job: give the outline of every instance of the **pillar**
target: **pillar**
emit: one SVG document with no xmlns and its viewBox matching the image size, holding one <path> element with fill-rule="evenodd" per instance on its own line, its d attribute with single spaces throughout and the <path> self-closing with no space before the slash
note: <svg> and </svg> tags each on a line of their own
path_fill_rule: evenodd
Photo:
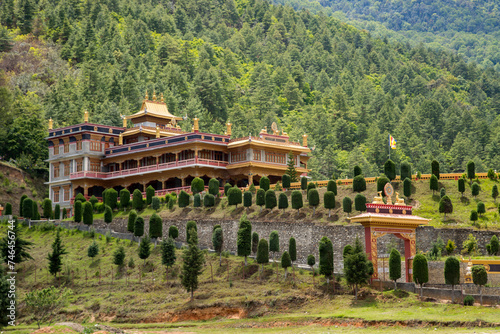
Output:
<svg viewBox="0 0 500 334">
<path fill-rule="evenodd" d="M 182 183 L 182 187 L 185 187 L 186 185 L 186 179 L 185 178 L 181 178 Z"/>
<path fill-rule="evenodd" d="M 377 240 L 376 238 L 372 236 L 371 228 L 369 227 L 365 227 L 365 247 L 368 259 L 373 263 L 374 274 L 372 276 L 373 279 L 378 279 L 378 263 Z"/>
<path fill-rule="evenodd" d="M 84 187 L 84 193 L 83 194 L 84 196 L 88 196 L 88 191 L 89 187 L 86 185 L 84 185 L 83 189 Z"/>
<path fill-rule="evenodd" d="M 248 182 L 249 186 L 251 184 L 253 184 L 253 175 L 251 172 L 248 177 Z"/>
<path fill-rule="evenodd" d="M 84 157 L 83 162 L 82 170 L 84 171 L 88 171 L 89 169 L 89 159 L 88 157 Z"/>
<path fill-rule="evenodd" d="M 406 278 L 406 282 L 412 282 L 412 275 L 410 273 L 409 259 L 413 256 L 411 253 L 411 243 L 409 239 L 404 239 L 405 253 L 405 266 Z"/>
<path fill-rule="evenodd" d="M 195 163 L 198 163 L 198 149 L 195 149 Z"/>
</svg>

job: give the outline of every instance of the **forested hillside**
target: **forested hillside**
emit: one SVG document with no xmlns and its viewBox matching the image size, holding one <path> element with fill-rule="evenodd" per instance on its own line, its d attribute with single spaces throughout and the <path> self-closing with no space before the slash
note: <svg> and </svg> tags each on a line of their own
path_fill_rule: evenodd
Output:
<svg viewBox="0 0 500 334">
<path fill-rule="evenodd" d="M 391 157 L 397 164 L 407 159 L 413 166 L 413 171 L 430 172 L 430 160 L 436 158 L 441 164 L 442 172 L 463 170 L 467 161 L 473 159 L 479 172 L 499 165 L 500 131 L 500 76 L 492 69 L 484 71 L 453 54 L 377 39 L 334 18 L 272 5 L 265 1 L 197 0 L 172 2 L 132 0 L 81 1 L 75 0 L 46 1 L 22 0 L 1 0 L 1 22 L 6 28 L 0 30 L 1 111 L 0 136 L 0 153 L 5 159 L 18 158 L 28 166 L 47 157 L 45 140 L 47 121 L 51 116 L 58 127 L 83 121 L 83 109 L 89 110 L 91 122 L 121 125 L 120 114 L 129 114 L 138 110 L 145 92 L 163 92 L 170 111 L 178 115 L 199 116 L 201 130 L 222 133 L 228 118 L 233 124 L 233 137 L 256 135 L 259 130 L 275 121 L 295 140 L 300 140 L 304 132 L 309 134 L 309 145 L 314 148 L 310 162 L 313 177 L 319 179 L 351 175 L 354 164 L 359 164 L 367 176 L 378 175 L 387 157 L 389 133 L 397 139 L 397 150 L 392 150 Z M 191 125 L 186 121 L 182 126 L 188 130 Z"/>
<path fill-rule="evenodd" d="M 500 71 L 500 10 L 498 1 L 492 0 L 384 0 L 380 1 L 368 0 L 274 0 L 275 3 L 289 4 L 298 9 L 304 8 L 317 12 L 324 10 L 328 15 L 332 15 L 350 23 L 361 29 L 365 29 L 371 32 L 376 36 L 385 36 L 402 41 L 406 40 L 415 44 L 420 43 L 432 48 L 446 50 L 452 50 L 470 60 L 487 67 L 493 67 Z"/>
</svg>

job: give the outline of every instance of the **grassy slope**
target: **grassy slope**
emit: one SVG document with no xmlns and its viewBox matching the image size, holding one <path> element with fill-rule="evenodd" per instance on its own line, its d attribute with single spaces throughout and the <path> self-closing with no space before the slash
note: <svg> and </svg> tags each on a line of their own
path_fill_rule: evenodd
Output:
<svg viewBox="0 0 500 334">
<path fill-rule="evenodd" d="M 243 281 L 241 277 L 242 258 L 231 257 L 219 268 L 216 257 L 210 255 L 214 272 L 214 283 L 211 283 L 210 266 L 204 268 L 194 302 L 189 302 L 189 296 L 179 283 L 179 278 L 170 277 L 166 283 L 158 246 L 148 260 L 148 268 L 155 268 L 154 273 L 144 273 L 140 284 L 138 278 L 138 265 L 143 263 L 137 256 L 137 244 L 112 239 L 108 244 L 103 237 L 95 236 L 101 251 L 94 263 L 87 256 L 87 249 L 93 240 L 78 232 L 63 231 L 62 237 L 69 254 L 64 258 L 64 274 L 75 278 L 68 281 L 63 276 L 61 283 L 65 282 L 74 292 L 69 304 L 55 319 L 87 323 L 98 322 L 122 323 L 125 328 L 127 323 L 165 323 L 176 319 L 181 321 L 174 326 L 192 326 L 184 311 L 191 308 L 203 309 L 219 318 L 244 312 L 249 319 L 214 321 L 196 323 L 200 331 L 206 331 L 202 327 L 216 328 L 239 327 L 265 326 L 269 323 L 282 321 L 294 323 L 334 317 L 339 318 L 360 318 L 370 320 L 406 320 L 417 319 L 427 321 L 473 321 L 477 319 L 492 322 L 498 321 L 498 309 L 483 307 L 466 308 L 458 305 L 436 304 L 418 301 L 415 295 L 400 299 L 389 291 L 355 303 L 350 295 L 332 297 L 324 294 L 324 279 L 316 278 L 320 286 L 312 286 L 310 272 L 296 270 L 297 285 L 283 281 L 283 270 L 280 268 L 280 282 L 276 282 L 274 266 L 266 265 L 264 281 L 259 280 L 258 273 L 254 273 Z M 23 264 L 18 282 L 21 297 L 25 292 L 46 287 L 58 283 L 47 274 L 47 254 L 55 237 L 55 232 L 25 231 L 24 237 L 36 243 L 30 252 L 35 260 Z M 128 269 L 128 286 L 125 282 L 124 271 L 111 283 L 110 271 L 116 272 L 116 266 L 112 265 L 112 253 L 121 245 L 125 246 L 127 255 L 126 262 L 133 256 L 136 265 L 134 269 Z M 31 323 L 31 317 L 23 312 L 21 303 L 21 323 Z M 177 267 L 172 271 L 179 274 L 181 251 L 177 251 Z M 230 265 L 231 284 L 227 279 L 227 261 Z M 1 225 L 0 235 L 5 235 L 6 227 Z M 101 285 L 95 274 L 101 270 Z M 250 265 L 251 270 L 256 271 L 256 265 Z M 36 283 L 34 272 L 36 268 L 37 274 Z"/>
</svg>

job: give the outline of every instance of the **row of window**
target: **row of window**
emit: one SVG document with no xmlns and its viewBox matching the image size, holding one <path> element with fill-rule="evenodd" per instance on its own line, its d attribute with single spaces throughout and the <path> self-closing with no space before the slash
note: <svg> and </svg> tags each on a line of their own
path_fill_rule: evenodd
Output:
<svg viewBox="0 0 500 334">
<path fill-rule="evenodd" d="M 102 142 L 98 140 L 90 140 L 90 150 L 93 151 L 102 151 Z M 66 141 L 63 145 L 63 152 L 65 153 L 69 153 L 69 147 L 70 143 Z M 82 140 L 78 140 L 76 143 L 76 150 L 81 152 L 82 148 Z M 56 145 L 52 148 L 54 148 L 53 155 L 58 155 L 60 152 L 60 145 Z"/>
<path fill-rule="evenodd" d="M 286 154 L 280 153 L 266 152 L 265 157 L 265 161 L 268 162 L 272 163 L 285 164 L 286 162 Z"/>
<path fill-rule="evenodd" d="M 62 193 L 62 197 L 64 202 L 65 201 L 66 202 L 70 200 L 70 190 L 68 189 L 65 190 L 64 188 L 54 188 L 53 193 L 53 202 L 56 203 L 60 202 L 60 190 Z"/>
<path fill-rule="evenodd" d="M 100 172 L 101 168 L 100 167 L 100 161 L 98 160 L 90 160 L 90 169 L 88 170 L 95 172 Z M 55 163 L 54 165 L 53 163 L 53 178 L 57 178 L 61 176 L 61 170 L 60 165 L 59 163 Z M 64 162 L 63 163 L 63 175 L 65 176 L 69 176 L 71 167 L 71 161 L 66 161 Z M 83 171 L 83 159 L 80 159 L 76 161 L 76 172 L 80 172 Z"/>
</svg>

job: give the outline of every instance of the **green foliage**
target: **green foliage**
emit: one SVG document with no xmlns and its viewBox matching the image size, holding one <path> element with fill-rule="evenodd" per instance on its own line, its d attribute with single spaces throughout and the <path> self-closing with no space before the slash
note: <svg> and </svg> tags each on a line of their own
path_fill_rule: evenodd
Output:
<svg viewBox="0 0 500 334">
<path fill-rule="evenodd" d="M 327 191 L 329 191 L 333 192 L 336 197 L 337 194 L 337 185 L 335 181 L 333 180 L 329 180 L 327 184 Z"/>
<path fill-rule="evenodd" d="M 352 200 L 348 197 L 344 197 L 342 204 L 343 208 L 343 212 L 350 214 L 352 211 Z"/>
<path fill-rule="evenodd" d="M 76 223 L 80 223 L 82 220 L 82 213 L 83 215 L 82 208 L 82 202 L 80 201 L 75 201 L 74 206 L 74 220 Z"/>
<path fill-rule="evenodd" d="M 45 198 L 42 203 L 43 217 L 49 219 L 51 219 L 50 218 L 52 214 L 52 202 L 50 199 L 46 198 Z"/>
<path fill-rule="evenodd" d="M 113 215 L 111 207 L 107 205 L 105 205 L 104 217 L 104 221 L 109 224 L 110 223 L 111 223 L 113 219 Z"/>
<path fill-rule="evenodd" d="M 228 190 L 232 188 L 232 185 L 230 183 L 226 183 L 224 186 L 224 195 L 227 196 Z"/>
<path fill-rule="evenodd" d="M 118 249 L 117 248 L 113 254 L 113 264 L 118 265 L 116 266 L 121 267 L 124 265 L 126 256 L 125 251 L 123 246 L 120 246 Z"/>
<path fill-rule="evenodd" d="M 352 253 L 346 255 L 344 262 L 344 275 L 347 283 L 355 286 L 355 294 L 357 300 L 357 286 L 361 284 L 365 284 L 368 282 L 369 278 L 373 272 L 373 266 L 368 259 L 358 238 L 356 238 Z"/>
<path fill-rule="evenodd" d="M 204 183 L 203 179 L 199 178 L 200 177 L 195 177 L 191 182 L 191 190 L 193 194 L 196 194 L 204 191 Z"/>
<path fill-rule="evenodd" d="M 330 191 L 326 191 L 324 194 L 324 207 L 329 210 L 334 209 L 335 207 L 335 195 L 334 193 Z"/>
<path fill-rule="evenodd" d="M 472 275 L 473 283 L 477 285 L 482 286 L 486 285 L 488 281 L 488 277 L 487 272 L 484 266 L 482 265 L 474 265 L 472 268 Z"/>
<path fill-rule="evenodd" d="M 247 208 L 252 206 L 252 193 L 249 191 L 245 191 L 243 195 L 243 203 L 244 207 L 248 207 Z"/>
<path fill-rule="evenodd" d="M 151 205 L 153 196 L 155 195 L 155 190 L 150 184 L 146 189 L 146 203 L 147 205 Z"/>
<path fill-rule="evenodd" d="M 357 194 L 355 197 L 354 201 L 355 205 L 355 210 L 359 211 L 360 213 L 366 211 L 366 198 L 365 196 L 361 194 Z"/>
<path fill-rule="evenodd" d="M 265 193 L 265 205 L 266 209 L 271 209 L 271 210 L 277 206 L 277 201 L 275 191 L 271 190 L 267 190 Z"/>
<path fill-rule="evenodd" d="M 93 258 L 98 255 L 99 251 L 99 247 L 95 240 L 94 240 L 92 244 L 88 247 L 87 254 L 92 260 L 93 262 Z"/>
<path fill-rule="evenodd" d="M 497 185 L 493 185 L 492 189 L 492 193 L 491 194 L 492 198 L 496 201 L 496 197 L 497 198 L 499 194 L 498 187 Z"/>
<path fill-rule="evenodd" d="M 127 230 L 129 232 L 134 233 L 135 229 L 135 223 L 137 219 L 137 213 L 135 210 L 131 210 L 129 213 L 128 217 Z"/>
<path fill-rule="evenodd" d="M 363 176 L 364 175 L 358 175 L 354 177 L 352 185 L 353 187 L 353 191 L 357 192 L 361 192 L 366 190 L 366 182 Z"/>
<path fill-rule="evenodd" d="M 477 204 L 477 212 L 479 215 L 480 216 L 486 212 L 485 205 L 483 202 L 479 201 Z"/>
<path fill-rule="evenodd" d="M 152 199 L 151 207 L 156 211 L 158 211 L 160 208 L 160 199 L 156 196 L 155 195 Z"/>
<path fill-rule="evenodd" d="M 163 239 L 160 246 L 161 248 L 161 254 L 162 264 L 168 268 L 171 267 L 175 264 L 176 259 L 175 248 L 174 240 L 170 237 L 167 239 Z"/>
<path fill-rule="evenodd" d="M 172 238 L 174 240 L 178 237 L 179 233 L 178 228 L 176 226 L 172 225 L 169 228 L 168 234 L 169 238 Z"/>
<path fill-rule="evenodd" d="M 257 252 L 258 245 L 259 241 L 259 236 L 257 232 L 253 232 L 252 235 L 252 253 L 256 254 Z"/>
<path fill-rule="evenodd" d="M 60 206 L 59 204 L 56 204 L 54 210 L 54 217 L 56 220 L 60 219 L 61 215 L 61 211 Z"/>
<path fill-rule="evenodd" d="M 220 184 L 218 180 L 214 178 L 211 178 L 209 181 L 209 186 L 208 190 L 209 194 L 213 195 L 214 196 L 218 196 L 219 194 L 219 192 Z"/>
<path fill-rule="evenodd" d="M 74 201 L 78 201 L 78 200 L 82 202 L 82 203 L 86 202 L 86 198 L 85 197 L 82 193 L 79 193 L 75 196 Z"/>
<path fill-rule="evenodd" d="M 297 172 L 295 166 L 295 157 L 292 151 L 288 152 L 287 169 L 285 175 L 288 175 L 290 178 L 290 182 L 296 182 L 298 181 L 298 177 Z M 289 185 L 286 187 L 283 185 L 284 188 L 289 188 Z"/>
<path fill-rule="evenodd" d="M 282 268 L 287 269 L 289 267 L 291 267 L 291 258 L 289 253 L 287 252 L 289 251 L 284 251 L 281 258 L 281 264 Z"/>
<path fill-rule="evenodd" d="M 471 188 L 472 196 L 476 197 L 479 194 L 480 190 L 480 186 L 477 182 L 473 182 Z"/>
<path fill-rule="evenodd" d="M 353 254 L 353 247 L 349 244 L 345 246 L 343 250 L 343 259 L 345 262 L 346 257 L 351 254 Z"/>
<path fill-rule="evenodd" d="M 21 196 L 19 204 L 19 213 L 22 217 L 24 214 L 23 207 L 23 203 L 26 198 L 28 198 L 28 196 L 24 194 L 24 195 Z"/>
<path fill-rule="evenodd" d="M 245 266 L 247 262 L 247 256 L 251 255 L 252 230 L 252 226 L 250 222 L 247 217 L 244 213 L 240 220 L 239 227 L 237 234 L 237 256 L 245 256 Z"/>
<path fill-rule="evenodd" d="M 181 190 L 180 194 L 179 192 L 178 203 L 180 208 L 188 207 L 189 206 L 190 198 L 189 194 L 183 190 Z"/>
<path fill-rule="evenodd" d="M 198 276 L 202 273 L 202 269 L 204 262 L 204 257 L 202 251 L 198 248 L 197 244 L 197 240 L 196 233 L 189 233 L 191 240 L 188 240 L 188 247 L 184 250 L 183 257 L 183 263 L 181 279 L 182 284 L 188 292 L 191 292 L 191 301 L 194 297 L 194 292 L 198 286 Z"/>
<path fill-rule="evenodd" d="M 10 233 L 6 233 L 4 237 L 0 241 L 0 259 L 4 261 L 6 264 L 11 263 L 18 264 L 29 260 L 33 260 L 32 256 L 28 253 L 34 243 L 26 240 L 22 238 L 22 232 L 20 228 L 19 223 L 16 218 L 14 219 L 13 228 Z"/>
<path fill-rule="evenodd" d="M 493 169 L 490 168 L 487 173 L 487 175 L 490 180 L 494 180 L 496 179 L 496 175 Z"/>
<path fill-rule="evenodd" d="M 362 170 L 360 166 L 356 165 L 355 167 L 354 165 L 353 172 L 353 177 L 355 178 L 357 176 L 362 174 Z"/>
<path fill-rule="evenodd" d="M 393 248 L 390 253 L 389 260 L 389 278 L 395 282 L 397 281 L 397 279 L 401 278 L 401 256 L 398 250 L 397 250 Z"/>
<path fill-rule="evenodd" d="M 292 190 L 291 198 L 292 208 L 298 210 L 303 207 L 303 200 L 302 193 L 298 190 L 294 190 L 293 192 Z"/>
<path fill-rule="evenodd" d="M 468 295 L 464 297 L 463 301 L 463 305 L 466 306 L 473 306 L 475 302 L 475 300 L 473 296 Z"/>
<path fill-rule="evenodd" d="M 56 234 L 56 237 L 52 245 L 52 252 L 48 254 L 47 258 L 49 262 L 49 271 L 52 275 L 56 276 L 61 270 L 62 266 L 62 256 L 66 254 L 67 254 L 67 252 L 62 244 L 62 240 L 61 239 L 59 229 Z"/>
<path fill-rule="evenodd" d="M 193 207 L 201 207 L 201 197 L 199 193 L 195 193 L 197 194 L 194 194 L 193 199 Z"/>
<path fill-rule="evenodd" d="M 411 168 L 410 164 L 406 161 L 405 161 L 401 163 L 400 170 L 400 180 L 404 180 L 407 178 L 411 181 L 412 174 L 411 173 Z"/>
<path fill-rule="evenodd" d="M 237 205 L 242 203 L 242 192 L 237 186 L 230 188 L 227 193 L 228 203 L 228 205 L 235 205 L 237 208 Z"/>
<path fill-rule="evenodd" d="M 279 240 L 279 236 L 278 231 L 275 230 L 270 233 L 269 242 L 269 251 L 275 253 L 280 251 Z"/>
<path fill-rule="evenodd" d="M 334 258 L 333 249 L 333 245 L 331 241 L 328 237 L 324 236 L 320 241 L 319 246 L 319 270 L 320 274 L 328 278 L 332 277 L 334 269 L 334 264 L 333 262 Z"/>
<path fill-rule="evenodd" d="M 385 184 L 390 183 L 390 180 L 384 175 L 383 175 L 377 178 L 377 192 L 382 191 L 384 196 L 385 196 L 385 194 L 384 190 Z"/>
<path fill-rule="evenodd" d="M 476 178 L 475 171 L 475 163 L 473 161 L 469 161 L 467 164 L 467 178 L 471 180 L 475 179 Z"/>
<path fill-rule="evenodd" d="M 461 194 L 463 197 L 463 193 L 465 192 L 465 180 L 464 178 L 460 178 L 459 180 L 458 178 L 458 190 Z"/>
<path fill-rule="evenodd" d="M 141 239 L 139 244 L 138 253 L 139 258 L 145 261 L 150 256 L 151 252 L 151 243 L 150 239 L 148 235 L 147 235 Z"/>
<path fill-rule="evenodd" d="M 291 179 L 290 175 L 286 174 L 285 173 L 282 177 L 282 185 L 284 189 L 286 189 L 290 188 L 291 180 Z"/>
<path fill-rule="evenodd" d="M 430 178 L 429 184 L 430 186 L 430 190 L 432 190 L 434 195 L 434 191 L 437 191 L 439 186 L 438 183 L 438 177 L 437 179 L 436 175 L 432 174 Z"/>
<path fill-rule="evenodd" d="M 67 209 L 65 208 L 63 208 L 62 213 L 62 219 L 66 219 L 67 217 Z"/>
<path fill-rule="evenodd" d="M 149 223 L 149 236 L 152 238 L 161 238 L 163 235 L 163 225 L 162 220 L 158 214 L 154 213 L 153 213 L 150 218 Z"/>
<path fill-rule="evenodd" d="M 291 237 L 289 241 L 289 246 L 288 251 L 291 261 L 293 262 L 297 260 L 296 239 L 295 241 L 295 238 Z"/>
<path fill-rule="evenodd" d="M 266 239 L 261 239 L 258 243 L 257 250 L 257 254 L 256 258 L 258 264 L 265 264 L 269 263 L 269 248 L 268 243 Z"/>
<path fill-rule="evenodd" d="M 132 206 L 134 210 L 140 211 L 142 210 L 144 205 L 142 192 L 138 189 L 135 189 L 133 192 Z"/>
<path fill-rule="evenodd" d="M 93 224 L 93 211 L 92 204 L 89 202 L 84 202 L 82 205 L 82 214 L 83 222 L 84 224 L 89 226 Z"/>
<path fill-rule="evenodd" d="M 486 245 L 486 247 L 489 251 L 487 252 L 491 255 L 497 255 L 500 249 L 500 245 L 498 237 L 495 235 L 493 235 L 490 240 L 490 243 Z"/>
<path fill-rule="evenodd" d="M 390 181 L 394 180 L 396 177 L 396 167 L 395 163 L 391 160 L 390 159 L 386 161 L 384 165 L 384 173 Z"/>
<path fill-rule="evenodd" d="M 256 205 L 261 206 L 265 205 L 265 196 L 266 192 L 262 189 L 258 189 L 256 195 Z"/>
<path fill-rule="evenodd" d="M 114 189 L 112 188 L 110 188 L 105 190 L 106 195 L 105 196 L 105 202 L 104 200 L 105 205 L 107 205 L 113 210 L 118 207 L 117 206 L 118 196 L 118 192 Z"/>
<path fill-rule="evenodd" d="M 256 188 L 252 182 L 249 187 L 249 191 L 253 194 L 255 194 L 257 190 L 256 189 Z"/>
<path fill-rule="evenodd" d="M 288 202 L 288 198 L 285 193 L 283 193 L 283 192 L 279 194 L 278 203 L 278 208 L 283 210 L 287 209 L 289 205 Z"/>
<path fill-rule="evenodd" d="M 308 193 L 309 195 L 308 197 L 309 205 L 314 207 L 314 209 L 320 204 L 319 193 L 317 189 L 310 189 Z"/>
<path fill-rule="evenodd" d="M 427 258 L 422 254 L 418 254 L 414 256 L 413 265 L 413 279 L 416 284 L 422 285 L 428 282 L 429 279 L 428 274 L 428 265 Z"/>
<path fill-rule="evenodd" d="M 306 177 L 302 177 L 300 181 L 301 183 L 301 190 L 306 190 L 308 185 L 307 180 L 307 178 Z"/>
<path fill-rule="evenodd" d="M 33 219 L 34 218 L 33 205 L 33 200 L 32 200 L 29 198 L 25 198 L 23 201 L 22 212 L 22 216 L 25 218 Z"/>
<path fill-rule="evenodd" d="M 196 240 L 197 242 L 197 226 L 196 222 L 191 220 L 186 223 L 186 242 L 189 243 L 191 239 L 192 240 Z M 196 236 L 192 236 L 193 232 Z"/>
<path fill-rule="evenodd" d="M 203 205 L 206 207 L 214 207 L 215 205 L 215 199 L 214 195 L 213 195 L 209 193 L 205 195 L 203 201 Z"/>
<path fill-rule="evenodd" d="M 260 188 L 261 189 L 263 189 L 265 191 L 269 190 L 270 186 L 270 181 L 268 177 L 264 176 L 262 176 L 259 182 Z"/>
<path fill-rule="evenodd" d="M 313 182 L 309 182 L 311 183 L 308 183 L 306 192 L 307 196 L 307 200 L 309 200 L 309 193 L 311 189 L 315 189 L 316 187 L 316 186 Z"/>
<path fill-rule="evenodd" d="M 212 244 L 216 253 L 220 255 L 223 249 L 223 231 L 221 227 L 217 227 L 219 228 L 215 228 L 212 233 Z"/>
<path fill-rule="evenodd" d="M 92 204 L 94 211 L 96 208 L 96 204 L 99 202 L 96 196 L 94 195 L 92 195 L 90 199 L 89 198 L 89 202 Z"/>
<path fill-rule="evenodd" d="M 137 217 L 134 224 L 134 236 L 138 237 L 142 237 L 144 234 L 144 218 L 140 216 L 137 216 Z"/>
<path fill-rule="evenodd" d="M 444 215 L 449 214 L 453 212 L 453 206 L 450 198 L 446 195 L 444 195 L 441 199 L 439 203 L 439 211 L 440 213 L 444 213 Z"/>
<path fill-rule="evenodd" d="M 454 251 L 456 248 L 456 247 L 455 243 L 451 240 L 449 239 L 446 245 L 446 251 L 448 255 L 451 255 Z"/>
<path fill-rule="evenodd" d="M 445 188 L 441 188 L 440 191 L 440 198 L 444 197 L 446 194 L 446 190 Z"/>
<path fill-rule="evenodd" d="M 311 254 L 309 255 L 308 255 L 307 259 L 307 263 L 311 268 L 315 265 L 316 261 L 315 256 Z"/>
<path fill-rule="evenodd" d="M 431 174 L 435 175 L 438 180 L 439 180 L 440 176 L 440 165 L 438 161 L 434 160 L 431 163 Z"/>
<path fill-rule="evenodd" d="M 34 201 L 32 202 L 33 206 L 32 213 L 33 211 L 32 218 L 32 219 L 36 220 L 40 220 L 41 217 L 40 216 L 38 209 L 38 205 L 36 201 Z"/>
<path fill-rule="evenodd" d="M 454 285 L 456 285 L 460 283 L 460 263 L 458 259 L 454 257 L 448 257 L 445 262 L 444 271 L 445 284 Z"/>
<path fill-rule="evenodd" d="M 478 220 L 478 214 L 477 210 L 471 210 L 470 215 L 470 219 L 473 223 L 474 222 Z"/>
<path fill-rule="evenodd" d="M 409 178 L 405 178 L 403 182 L 403 193 L 405 197 L 409 198 L 411 195 L 411 190 L 412 182 Z"/>
<path fill-rule="evenodd" d="M 73 292 L 67 288 L 57 288 L 52 286 L 41 290 L 38 290 L 27 292 L 24 298 L 25 309 L 33 318 L 37 323 L 39 329 L 41 324 L 44 323 L 54 314 L 58 313 L 60 309 L 67 303 L 68 298 Z"/>
<path fill-rule="evenodd" d="M 130 192 L 128 189 L 124 188 L 125 189 L 120 190 L 120 204 L 122 208 L 123 209 L 125 210 L 130 204 Z"/>
</svg>

